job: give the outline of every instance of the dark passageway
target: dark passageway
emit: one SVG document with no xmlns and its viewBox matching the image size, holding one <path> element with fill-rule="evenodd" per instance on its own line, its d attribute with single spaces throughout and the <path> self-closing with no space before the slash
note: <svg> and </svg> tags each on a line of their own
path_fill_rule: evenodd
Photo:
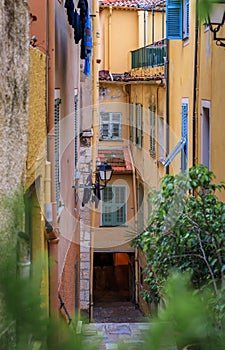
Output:
<svg viewBox="0 0 225 350">
<path fill-rule="evenodd" d="M 134 253 L 103 252 L 105 253 L 94 253 L 94 278 L 93 282 L 94 290 L 94 322 L 143 322 L 143 317 L 140 311 L 135 306 L 135 286 Z"/>
</svg>

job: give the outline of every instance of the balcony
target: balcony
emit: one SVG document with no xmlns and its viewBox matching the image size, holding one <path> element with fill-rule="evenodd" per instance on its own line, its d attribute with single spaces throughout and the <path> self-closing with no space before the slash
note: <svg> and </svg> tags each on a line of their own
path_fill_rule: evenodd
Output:
<svg viewBox="0 0 225 350">
<path fill-rule="evenodd" d="M 166 39 L 163 39 L 159 41 L 136 50 L 132 51 L 131 52 L 131 69 L 142 68 L 151 68 L 155 67 L 164 66 L 164 58 L 166 57 L 166 53 L 167 45 Z"/>
</svg>

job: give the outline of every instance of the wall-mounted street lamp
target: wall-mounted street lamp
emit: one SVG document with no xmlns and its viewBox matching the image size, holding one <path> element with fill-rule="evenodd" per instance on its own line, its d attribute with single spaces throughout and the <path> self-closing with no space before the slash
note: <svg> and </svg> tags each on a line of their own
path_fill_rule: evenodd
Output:
<svg viewBox="0 0 225 350">
<path fill-rule="evenodd" d="M 98 166 L 96 173 L 99 174 L 100 178 L 101 181 L 105 183 L 104 184 L 100 189 L 104 189 L 106 186 L 108 181 L 110 181 L 112 176 L 113 170 L 111 166 L 111 165 L 106 162 L 104 162 L 104 163 Z"/>
<path fill-rule="evenodd" d="M 225 41 L 225 37 L 220 37 L 219 38 L 218 33 L 220 29 L 223 25 L 225 21 L 225 1 L 223 0 L 216 0 L 212 2 L 208 16 L 206 25 L 207 24 L 208 25 L 210 29 L 213 33 L 213 40 L 217 41 L 216 42 L 216 45 L 219 46 L 225 47 L 225 43 L 221 41 Z"/>
<path fill-rule="evenodd" d="M 90 200 L 91 196 L 91 192 L 93 191 L 95 196 L 99 199 L 100 199 L 100 191 L 106 188 L 107 184 L 111 179 L 113 171 L 113 169 L 109 163 L 105 162 L 104 163 L 99 165 L 96 170 L 95 173 L 95 183 L 92 183 L 92 174 L 91 174 L 87 177 L 86 184 L 84 185 L 72 186 L 73 189 L 82 188 L 84 189 L 84 193 L 82 202 L 82 206 L 84 206 Z M 103 182 L 103 184 L 100 183 Z"/>
</svg>

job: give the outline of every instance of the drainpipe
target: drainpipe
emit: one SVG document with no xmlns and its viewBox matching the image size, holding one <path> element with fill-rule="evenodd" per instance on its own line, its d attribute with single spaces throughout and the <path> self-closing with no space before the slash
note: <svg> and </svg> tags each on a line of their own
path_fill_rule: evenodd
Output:
<svg viewBox="0 0 225 350">
<path fill-rule="evenodd" d="M 108 30 L 108 68 L 110 74 L 111 72 L 111 55 L 112 39 L 112 6 L 110 6 L 109 9 L 109 13 Z"/>
<path fill-rule="evenodd" d="M 152 43 L 154 43 L 154 7 L 152 7 Z"/>
<path fill-rule="evenodd" d="M 194 77 L 193 96 L 193 119 L 192 121 L 193 125 L 192 144 L 193 149 L 192 160 L 192 165 L 195 166 L 196 164 L 196 153 L 197 131 L 196 133 L 197 125 L 197 102 L 196 104 L 197 98 L 197 89 L 198 91 L 197 84 L 197 72 L 198 66 L 197 68 L 198 62 L 198 14 L 198 0 L 196 2 L 196 15 L 195 34 L 195 43 L 194 62 Z"/>
<path fill-rule="evenodd" d="M 134 202 L 134 210 L 135 226 L 136 231 L 137 229 L 137 197 L 136 178 L 136 172 L 135 170 L 133 158 L 129 147 L 129 153 L 131 161 L 132 169 L 133 190 Z M 135 304 L 138 304 L 139 302 L 139 284 L 140 286 L 139 279 L 139 255 L 138 248 L 135 248 Z"/>
<path fill-rule="evenodd" d="M 92 92 L 93 90 L 92 99 L 92 123 L 93 127 L 92 150 L 92 183 L 95 183 L 95 176 L 97 153 L 97 146 L 99 137 L 98 132 L 99 121 L 98 120 L 99 112 L 98 114 L 99 92 L 99 87 L 98 66 L 96 60 L 98 54 L 99 40 L 99 6 L 97 1 L 92 1 L 92 12 L 94 16 L 93 19 L 93 50 L 92 73 Z M 89 299 L 89 321 L 92 322 L 93 320 L 93 291 L 94 257 L 94 238 L 95 216 L 95 210 L 94 203 L 92 203 L 91 218 L 90 243 L 90 284 L 89 288 L 90 292 Z"/>
<path fill-rule="evenodd" d="M 146 45 L 146 9 L 144 9 L 144 48 Z"/>
<path fill-rule="evenodd" d="M 162 10 L 162 37 L 164 40 L 164 11 L 165 13 L 164 6 L 164 1 L 163 3 L 162 7 L 163 5 Z"/>
<path fill-rule="evenodd" d="M 49 274 L 50 274 L 49 279 L 50 307 L 50 315 L 58 316 L 58 242 L 59 240 L 57 232 L 57 217 L 56 194 L 55 171 L 55 163 L 54 146 L 55 142 L 54 125 L 54 100 L 55 78 L 55 0 L 47 0 L 47 41 L 48 63 L 47 79 L 48 87 L 47 112 L 48 112 L 47 122 L 48 140 L 48 159 L 51 164 L 51 194 L 52 216 L 52 223 L 53 231 L 52 229 L 51 239 L 48 240 L 49 244 L 50 269 Z"/>
<path fill-rule="evenodd" d="M 170 40 L 166 39 L 166 60 L 166 98 L 166 157 L 169 153 L 169 41 Z M 169 165 L 167 165 L 166 168 L 166 174 L 169 174 Z"/>
</svg>

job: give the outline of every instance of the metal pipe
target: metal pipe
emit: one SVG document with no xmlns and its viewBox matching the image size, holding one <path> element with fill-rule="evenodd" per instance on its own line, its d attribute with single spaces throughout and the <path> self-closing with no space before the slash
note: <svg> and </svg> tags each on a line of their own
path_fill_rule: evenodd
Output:
<svg viewBox="0 0 225 350">
<path fill-rule="evenodd" d="M 166 39 L 166 157 L 169 153 L 169 40 Z M 169 165 L 167 165 L 166 168 L 166 174 L 169 174 Z"/>
<path fill-rule="evenodd" d="M 111 74 L 111 68 L 112 70 L 111 63 L 112 65 L 111 60 L 111 54 L 112 38 L 112 6 L 110 6 L 109 9 L 109 13 L 108 30 L 108 69 Z"/>
<path fill-rule="evenodd" d="M 47 5 L 47 29 L 46 27 L 47 35 L 48 69 L 47 73 L 48 83 L 48 99 L 47 103 L 48 105 L 47 109 L 48 113 L 47 119 L 48 123 L 47 132 L 48 130 L 48 159 L 51 164 L 51 192 L 52 214 L 52 224 L 55 229 L 57 226 L 57 218 L 56 195 L 55 170 L 55 163 L 54 144 L 55 140 L 54 129 L 54 100 L 55 78 L 55 0 L 48 0 Z M 49 241 L 50 269 L 49 283 L 50 297 L 50 315 L 58 316 L 58 247 L 58 243 L 59 239 L 57 238 Z"/>
<path fill-rule="evenodd" d="M 152 43 L 154 43 L 154 5 L 152 8 Z"/>
<path fill-rule="evenodd" d="M 196 15 L 195 34 L 195 42 L 194 61 L 194 76 L 193 95 L 193 116 L 192 120 L 193 126 L 192 145 L 193 149 L 192 160 L 192 165 L 195 166 L 196 164 L 196 136 L 197 138 L 196 131 L 196 127 L 197 107 L 197 103 L 196 105 L 197 98 L 196 100 L 197 92 L 197 75 L 198 55 L 198 0 L 196 2 Z"/>
<path fill-rule="evenodd" d="M 92 73 L 92 90 L 93 88 L 92 103 L 93 107 L 92 112 L 93 137 L 92 140 L 92 171 L 92 183 L 95 183 L 95 171 L 96 167 L 97 151 L 98 131 L 98 127 L 99 123 L 97 119 L 99 114 L 98 111 L 99 96 L 98 85 L 98 66 L 96 62 L 97 55 L 98 53 L 99 37 L 100 36 L 96 34 L 99 33 L 99 7 L 97 1 L 92 1 L 92 14 L 96 15 L 93 19 L 93 50 Z M 95 212 L 94 203 L 92 203 L 91 218 L 90 244 L 90 282 L 89 291 L 90 289 L 89 298 L 89 321 L 92 322 L 93 318 L 93 283 L 94 265 L 93 267 L 94 261 L 94 238 L 95 216 Z"/>
</svg>

